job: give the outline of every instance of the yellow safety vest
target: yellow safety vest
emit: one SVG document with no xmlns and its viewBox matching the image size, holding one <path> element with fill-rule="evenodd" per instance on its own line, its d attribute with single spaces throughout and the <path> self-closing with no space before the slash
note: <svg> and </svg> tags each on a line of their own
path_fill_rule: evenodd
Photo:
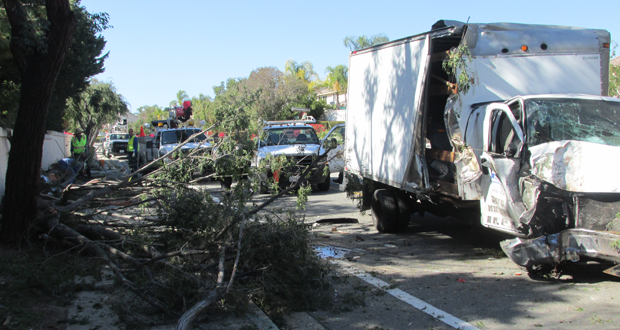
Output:
<svg viewBox="0 0 620 330">
<path fill-rule="evenodd" d="M 134 151 L 134 145 L 133 143 L 135 136 L 136 135 L 132 136 L 131 136 L 128 142 L 127 149 L 128 152 L 130 152 Z M 138 151 L 137 149 L 136 151 Z M 138 147 L 139 149 L 139 146 Z"/>
<path fill-rule="evenodd" d="M 84 153 L 86 144 L 87 143 L 86 138 L 86 136 L 82 136 L 81 140 L 74 136 L 73 141 L 72 139 L 73 153 L 76 154 L 80 154 Z"/>
</svg>

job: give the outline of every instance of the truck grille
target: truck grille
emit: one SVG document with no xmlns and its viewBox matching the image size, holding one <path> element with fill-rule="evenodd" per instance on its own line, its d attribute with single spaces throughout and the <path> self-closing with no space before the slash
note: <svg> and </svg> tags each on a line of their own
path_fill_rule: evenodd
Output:
<svg viewBox="0 0 620 330">
<path fill-rule="evenodd" d="M 296 156 L 292 157 L 295 161 L 296 164 L 299 165 L 307 166 L 312 164 L 313 160 L 313 156 L 311 155 L 307 155 L 309 156 Z"/>
<path fill-rule="evenodd" d="M 112 146 L 114 149 L 125 150 L 127 147 L 127 142 L 114 142 L 113 141 Z"/>
</svg>

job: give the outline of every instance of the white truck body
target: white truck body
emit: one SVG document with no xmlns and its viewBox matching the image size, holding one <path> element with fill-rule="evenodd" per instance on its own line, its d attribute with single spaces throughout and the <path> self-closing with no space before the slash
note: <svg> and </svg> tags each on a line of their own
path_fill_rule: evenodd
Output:
<svg viewBox="0 0 620 330">
<path fill-rule="evenodd" d="M 551 107 L 559 101 L 564 107 L 573 100 L 586 111 L 588 107 L 599 106 L 607 111 L 620 108 L 620 103 L 604 98 L 608 89 L 610 35 L 607 31 L 583 28 L 506 23 L 472 24 L 450 21 L 438 21 L 431 31 L 350 53 L 345 146 L 346 171 L 365 180 L 364 206 L 371 209 L 377 230 L 389 232 L 405 229 L 409 213 L 428 211 L 442 215 L 462 215 L 464 210 L 475 210 L 481 225 L 520 237 L 534 238 L 543 234 L 560 234 L 567 230 L 594 229 L 575 222 L 580 218 L 578 205 L 599 205 L 577 199 L 600 201 L 600 193 L 615 193 L 616 183 L 608 183 L 605 188 L 593 181 L 601 175 L 584 175 L 585 169 L 567 159 L 559 173 L 572 175 L 553 181 L 549 167 L 557 168 L 552 155 L 559 162 L 564 155 L 577 155 L 584 160 L 590 142 L 608 144 L 597 149 L 620 152 L 620 144 L 615 142 L 620 133 L 614 114 L 610 128 L 594 130 L 614 139 L 580 136 L 550 143 L 538 142 L 530 133 L 539 134 L 529 122 L 558 124 L 562 111 L 538 111 L 540 107 Z M 449 49 L 465 44 L 473 59 L 466 67 L 470 88 L 464 93 L 444 71 L 441 65 Z M 520 241 L 504 249 L 516 262 L 528 266 L 533 263 L 558 262 L 566 259 L 551 257 L 554 252 L 543 251 Z M 537 204 L 550 189 L 565 191 L 557 203 L 539 211 Z M 548 214 L 553 207 L 564 207 L 564 218 L 543 220 Z M 604 197 L 610 210 L 620 205 L 620 194 Z M 606 250 L 607 260 L 620 261 L 620 253 Z M 533 113 L 554 116 L 549 120 L 528 118 Z M 521 248 L 530 250 L 531 258 L 516 255 Z M 580 128 L 578 113 L 571 118 L 575 130 Z M 572 247 L 559 245 L 553 248 L 565 252 Z M 568 189 L 578 185 L 582 191 Z"/>
<path fill-rule="evenodd" d="M 601 45 L 611 41 L 608 31 L 554 26 L 497 23 L 492 24 L 468 24 L 464 38 L 459 37 L 464 27 L 451 26 L 351 53 L 349 63 L 348 103 L 346 136 L 348 171 L 399 188 L 415 192 L 430 186 L 424 172 L 425 126 L 424 119 L 432 110 L 444 116 L 444 107 L 439 110 L 425 108 L 430 87 L 430 75 L 433 53 L 432 41 L 457 37 L 452 47 L 464 42 L 469 47 L 473 60 L 469 65 L 472 81 L 471 88 L 466 95 L 455 94 L 454 109 L 450 109 L 457 119 L 450 138 L 461 144 L 462 138 L 456 135 L 464 130 L 473 104 L 505 100 L 518 95 L 576 93 L 606 95 L 608 87 L 609 50 Z M 481 134 L 471 134 L 470 143 L 483 139 Z M 521 51 L 522 45 L 530 45 L 527 52 Z M 546 52 L 540 49 L 541 44 L 548 44 Z M 461 193 L 466 199 L 467 189 Z M 508 49 L 508 53 L 501 53 L 504 48 Z"/>
</svg>

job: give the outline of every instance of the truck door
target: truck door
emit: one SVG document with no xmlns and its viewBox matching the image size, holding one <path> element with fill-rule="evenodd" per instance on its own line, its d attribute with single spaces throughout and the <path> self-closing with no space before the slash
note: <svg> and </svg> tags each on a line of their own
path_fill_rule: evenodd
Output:
<svg viewBox="0 0 620 330">
<path fill-rule="evenodd" d="M 521 167 L 520 157 L 524 143 L 523 131 L 509 106 L 503 103 L 493 103 L 488 106 L 485 115 L 483 135 L 483 151 L 481 157 L 481 164 L 483 168 L 483 173 L 481 182 L 483 195 L 481 202 L 481 221 L 484 226 L 501 231 L 521 236 L 517 230 L 520 225 L 520 217 L 526 210 L 519 191 L 519 174 Z M 512 108 L 519 112 L 518 102 Z"/>
<path fill-rule="evenodd" d="M 344 167 L 344 159 L 343 155 L 344 149 L 344 140 L 345 124 L 338 124 L 331 129 L 323 140 L 323 144 L 324 143 L 334 138 L 336 147 L 328 152 L 327 157 L 329 163 L 330 173 L 337 173 L 343 171 Z"/>
<path fill-rule="evenodd" d="M 422 113 L 421 104 L 430 58 L 430 38 L 428 34 L 411 37 L 350 53 L 349 68 L 346 123 L 346 146 L 345 155 L 348 170 L 369 179 L 397 188 L 418 191 L 427 185 L 424 175 L 423 150 L 425 143 L 420 133 L 422 126 Z"/>
</svg>

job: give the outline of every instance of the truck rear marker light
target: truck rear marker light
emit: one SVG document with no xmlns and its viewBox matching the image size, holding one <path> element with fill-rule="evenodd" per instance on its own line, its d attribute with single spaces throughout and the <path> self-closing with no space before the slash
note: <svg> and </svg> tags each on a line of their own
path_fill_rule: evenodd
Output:
<svg viewBox="0 0 620 330">
<path fill-rule="evenodd" d="M 546 43 L 542 43 L 540 47 L 541 47 L 542 50 L 547 50 L 548 47 Z"/>
<path fill-rule="evenodd" d="M 528 46 L 526 45 L 522 45 L 521 48 L 522 51 L 527 51 L 528 50 Z"/>
<path fill-rule="evenodd" d="M 603 48 L 610 48 L 610 43 L 603 43 Z"/>
</svg>

